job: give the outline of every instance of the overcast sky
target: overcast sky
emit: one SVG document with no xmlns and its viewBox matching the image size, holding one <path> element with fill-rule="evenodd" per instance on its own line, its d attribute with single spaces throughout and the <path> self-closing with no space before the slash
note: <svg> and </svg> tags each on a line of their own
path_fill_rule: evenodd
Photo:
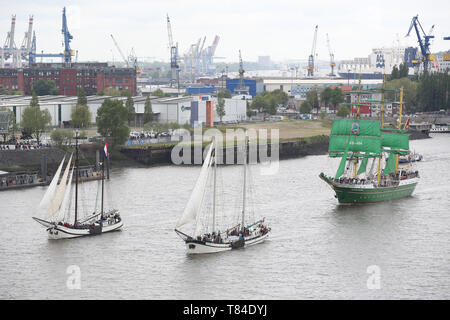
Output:
<svg viewBox="0 0 450 320">
<path fill-rule="evenodd" d="M 337 60 L 368 56 L 374 47 L 390 47 L 399 40 L 402 45 L 417 45 L 416 35 L 412 31 L 410 37 L 405 38 L 413 16 L 419 14 L 419 20 L 427 34 L 433 24 L 435 39 L 431 47 L 432 52 L 450 49 L 450 41 L 443 41 L 443 36 L 450 36 L 450 0 L 371 1 L 279 0 L 224 0 L 220 1 L 208 0 L 79 0 L 72 1 L 28 0 L 12 1 L 0 0 L 0 45 L 4 43 L 10 27 L 11 15 L 17 14 L 15 44 L 20 46 L 27 27 L 29 15 L 34 15 L 34 28 L 36 32 L 38 52 L 57 53 L 62 52 L 61 14 L 63 6 L 67 7 L 69 29 L 74 38 L 71 43 L 71 48 L 78 51 L 78 61 L 93 60 L 102 61 L 114 59 L 119 60 L 120 56 L 109 34 L 113 34 L 122 50 L 127 55 L 133 47 L 138 57 L 153 57 L 158 60 L 168 61 L 169 53 L 166 14 L 170 17 L 174 41 L 178 42 L 180 54 L 188 50 L 190 44 L 197 42 L 200 37 L 206 36 L 205 47 L 212 44 L 215 34 L 221 38 L 215 55 L 226 59 L 220 61 L 234 62 L 238 60 L 238 49 L 242 51 L 243 61 L 256 61 L 258 56 L 269 55 L 272 60 L 279 61 L 290 59 L 306 59 L 311 51 L 315 25 L 318 25 L 317 50 L 319 59 L 327 60 L 329 56 L 326 44 L 326 33 L 329 34 L 331 46 Z"/>
</svg>

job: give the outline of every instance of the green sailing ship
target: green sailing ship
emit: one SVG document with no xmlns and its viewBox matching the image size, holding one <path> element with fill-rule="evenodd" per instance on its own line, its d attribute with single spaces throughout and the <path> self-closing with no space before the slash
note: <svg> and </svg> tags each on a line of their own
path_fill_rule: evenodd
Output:
<svg viewBox="0 0 450 320">
<path fill-rule="evenodd" d="M 341 157 L 339 168 L 334 176 L 328 176 L 322 173 L 318 176 L 323 180 L 336 192 L 335 196 L 341 204 L 350 204 L 373 203 L 406 197 L 412 194 L 419 180 L 419 172 L 413 169 L 413 164 L 399 166 L 399 156 L 409 154 L 409 136 L 406 131 L 409 121 L 402 127 L 401 116 L 402 112 L 403 88 L 400 89 L 400 102 L 389 102 L 399 105 L 398 120 L 397 128 L 383 128 L 385 102 L 389 101 L 384 99 L 386 89 L 384 84 L 382 88 L 374 89 L 381 91 L 381 101 L 372 100 L 369 102 L 381 102 L 380 120 L 366 120 L 360 118 L 360 106 L 371 106 L 367 101 L 360 103 L 360 94 L 369 92 L 359 91 L 352 91 L 358 93 L 358 103 L 354 104 L 357 110 L 355 119 L 333 120 L 329 144 L 329 157 Z"/>
</svg>

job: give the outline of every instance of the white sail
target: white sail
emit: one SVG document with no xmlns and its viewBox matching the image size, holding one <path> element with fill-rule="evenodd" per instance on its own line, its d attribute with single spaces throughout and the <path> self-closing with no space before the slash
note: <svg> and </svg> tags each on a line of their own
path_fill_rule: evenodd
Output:
<svg viewBox="0 0 450 320">
<path fill-rule="evenodd" d="M 209 170 L 210 169 L 212 149 L 213 149 L 211 144 L 204 162 L 199 176 L 186 206 L 182 216 L 175 227 L 178 228 L 197 219 L 197 215 L 200 210 L 203 200 L 204 192 L 206 187 Z M 193 234 L 197 233 L 197 231 Z"/>
<path fill-rule="evenodd" d="M 48 218 L 58 212 L 61 206 L 64 196 L 67 183 L 67 179 L 72 158 L 72 154 L 65 169 L 63 176 L 57 189 L 54 197 L 47 212 L 47 218 Z"/>
<path fill-rule="evenodd" d="M 69 180 L 68 178 L 68 183 L 67 188 L 65 192 L 64 198 L 59 211 L 59 214 L 56 220 L 59 222 L 60 221 L 64 220 L 64 216 L 67 205 L 69 203 L 71 195 L 71 187 L 74 170 L 74 168 L 72 165 L 72 171 L 71 169 Z"/>
<path fill-rule="evenodd" d="M 39 208 L 42 209 L 47 208 L 50 204 L 50 203 L 54 196 L 56 190 L 58 179 L 59 181 L 60 174 L 65 158 L 65 156 L 64 156 L 51 182 L 42 199 L 39 205 Z"/>
</svg>

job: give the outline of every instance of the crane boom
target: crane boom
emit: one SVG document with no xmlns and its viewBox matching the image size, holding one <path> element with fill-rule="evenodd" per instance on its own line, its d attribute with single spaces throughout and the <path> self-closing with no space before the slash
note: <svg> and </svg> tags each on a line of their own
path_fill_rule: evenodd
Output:
<svg viewBox="0 0 450 320">
<path fill-rule="evenodd" d="M 336 65 L 334 59 L 334 55 L 332 51 L 329 39 L 328 32 L 326 35 L 327 41 L 327 45 L 329 50 L 330 60 L 331 73 L 328 75 L 333 76 L 335 76 L 334 72 L 334 68 Z"/>
<path fill-rule="evenodd" d="M 114 43 L 122 58 L 125 62 L 127 67 L 129 67 L 129 62 L 128 60 L 123 53 L 120 48 L 118 44 L 112 34 L 110 35 Z"/>
</svg>

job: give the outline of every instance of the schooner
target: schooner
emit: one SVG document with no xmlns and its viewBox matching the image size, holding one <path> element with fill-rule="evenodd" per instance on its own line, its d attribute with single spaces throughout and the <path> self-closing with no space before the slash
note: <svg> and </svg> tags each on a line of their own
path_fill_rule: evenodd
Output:
<svg viewBox="0 0 450 320">
<path fill-rule="evenodd" d="M 100 212 L 94 212 L 87 217 L 80 219 L 79 200 L 80 202 L 78 189 L 79 185 L 79 162 L 78 155 L 79 151 L 78 142 L 78 131 L 75 137 L 76 143 L 74 164 L 72 165 L 72 153 L 67 163 L 62 177 L 58 185 L 58 182 L 65 159 L 63 158 L 54 176 L 39 205 L 39 209 L 45 210 L 45 219 L 34 217 L 32 218 L 45 227 L 48 234 L 49 239 L 63 239 L 79 237 L 83 236 L 96 235 L 107 232 L 119 230 L 124 225 L 118 210 L 114 209 L 104 211 L 104 160 L 101 164 L 102 168 L 101 191 L 101 207 Z M 73 218 L 71 209 L 72 195 L 72 179 L 75 177 L 74 203 Z M 105 157 L 109 156 L 105 145 Z"/>
</svg>

